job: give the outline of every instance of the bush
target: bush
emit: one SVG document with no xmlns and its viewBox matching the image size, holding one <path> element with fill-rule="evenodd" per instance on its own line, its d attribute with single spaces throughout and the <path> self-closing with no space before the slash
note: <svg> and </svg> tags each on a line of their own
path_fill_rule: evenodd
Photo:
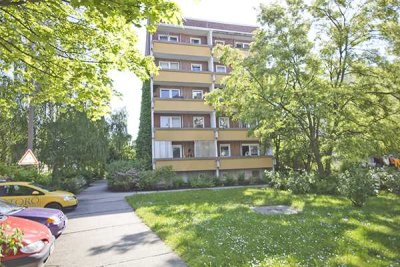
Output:
<svg viewBox="0 0 400 267">
<path fill-rule="evenodd" d="M 286 174 L 278 172 L 266 171 L 265 174 L 265 180 L 271 187 L 282 190 L 289 190 L 297 194 L 303 194 L 311 192 L 314 185 L 316 181 L 316 175 L 312 173 L 303 173 L 290 171 L 290 172 Z"/>
<path fill-rule="evenodd" d="M 15 181 L 29 181 L 33 182 L 34 181 L 43 180 L 44 178 L 48 178 L 47 176 L 42 174 L 38 171 L 37 167 L 31 166 L 6 165 L 1 163 L 0 164 L 0 179 L 9 179 Z"/>
<path fill-rule="evenodd" d="M 238 174 L 237 180 L 239 185 L 248 185 L 250 181 L 245 179 L 245 173 L 242 172 Z"/>
<path fill-rule="evenodd" d="M 215 181 L 213 177 L 205 174 L 201 174 L 197 176 L 193 176 L 189 177 L 189 183 L 190 187 L 197 188 L 211 187 L 215 186 Z"/>
<path fill-rule="evenodd" d="M 106 165 L 106 169 L 107 175 L 112 175 L 116 172 L 125 172 L 132 169 L 138 169 L 138 164 L 136 161 L 130 160 L 117 160 L 119 161 L 114 161 Z"/>
<path fill-rule="evenodd" d="M 345 171 L 338 176 L 339 180 L 339 192 L 343 195 L 350 199 L 354 206 L 361 207 L 365 204 L 369 196 L 374 195 L 378 193 L 380 182 L 379 177 L 375 170 L 371 170 L 366 168 L 357 167 L 353 167 Z"/>
<path fill-rule="evenodd" d="M 111 191 L 131 191 L 139 188 L 139 174 L 136 170 L 132 169 L 124 172 L 115 172 L 111 175 L 107 177 L 108 187 Z"/>
<path fill-rule="evenodd" d="M 84 187 L 88 184 L 88 182 L 84 176 L 75 176 L 77 177 L 68 178 L 61 181 L 61 185 L 60 185 L 63 190 L 71 192 L 75 194 L 79 193 L 82 189 Z"/>
<path fill-rule="evenodd" d="M 234 176 L 227 174 L 226 175 L 225 174 L 223 178 L 224 182 L 224 185 L 231 186 L 236 185 L 237 183 L 237 181 Z"/>
</svg>

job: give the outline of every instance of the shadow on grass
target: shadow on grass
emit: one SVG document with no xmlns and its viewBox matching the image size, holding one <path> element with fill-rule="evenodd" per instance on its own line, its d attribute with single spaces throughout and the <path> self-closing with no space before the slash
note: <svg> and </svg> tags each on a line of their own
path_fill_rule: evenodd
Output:
<svg viewBox="0 0 400 267">
<path fill-rule="evenodd" d="M 163 239 L 175 249 L 190 266 L 208 265 L 213 266 L 223 266 L 229 264 L 233 266 L 246 266 L 261 263 L 265 266 L 287 265 L 326 266 L 335 266 L 343 264 L 347 266 L 386 266 L 399 263 L 400 239 L 399 218 L 396 208 L 390 209 L 391 205 L 399 204 L 399 199 L 374 198 L 370 204 L 362 209 L 353 208 L 348 200 L 338 197 L 307 195 L 293 195 L 287 192 L 265 189 L 235 189 L 217 192 L 209 190 L 177 193 L 173 195 L 156 194 L 129 198 L 130 203 L 137 208 L 138 215 Z M 302 213 L 295 215 L 265 215 L 254 213 L 249 207 L 256 205 L 275 205 L 277 204 L 300 205 L 303 209 Z"/>
</svg>

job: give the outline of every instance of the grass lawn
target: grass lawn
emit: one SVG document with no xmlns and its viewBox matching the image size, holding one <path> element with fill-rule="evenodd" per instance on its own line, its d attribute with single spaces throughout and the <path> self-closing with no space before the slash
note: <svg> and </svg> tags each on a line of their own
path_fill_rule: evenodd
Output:
<svg viewBox="0 0 400 267">
<path fill-rule="evenodd" d="M 366 206 L 362 208 L 354 208 L 348 200 L 339 197 L 311 195 L 294 195 L 288 192 L 259 188 L 245 188 L 241 189 L 207 190 L 180 192 L 169 192 L 129 196 L 128 201 L 147 225 L 178 253 L 189 266 L 400 266 L 400 197 L 392 194 L 382 194 L 377 197 L 370 198 Z M 268 215 L 256 214 L 251 210 L 251 206 L 285 204 L 304 210 L 299 215 Z"/>
</svg>

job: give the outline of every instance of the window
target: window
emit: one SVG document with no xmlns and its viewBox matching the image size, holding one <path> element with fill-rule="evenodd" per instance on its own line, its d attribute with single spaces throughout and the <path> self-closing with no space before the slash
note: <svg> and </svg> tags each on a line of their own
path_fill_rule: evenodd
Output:
<svg viewBox="0 0 400 267">
<path fill-rule="evenodd" d="M 249 49 L 250 45 L 249 43 L 239 42 L 235 42 L 235 48 L 245 49 Z"/>
<path fill-rule="evenodd" d="M 243 144 L 242 147 L 242 156 L 259 156 L 259 145 L 257 144 Z"/>
<path fill-rule="evenodd" d="M 231 144 L 220 144 L 220 157 L 229 157 L 231 156 L 230 145 Z"/>
<path fill-rule="evenodd" d="M 229 128 L 229 118 L 227 117 L 219 117 L 219 128 Z"/>
<path fill-rule="evenodd" d="M 178 89 L 160 89 L 160 98 L 180 98 L 180 90 Z"/>
<path fill-rule="evenodd" d="M 202 65 L 200 64 L 191 64 L 191 70 L 197 72 L 203 71 L 202 70 Z"/>
<path fill-rule="evenodd" d="M 195 99 L 203 99 L 203 90 L 192 90 L 192 98 Z"/>
<path fill-rule="evenodd" d="M 204 128 L 204 117 L 195 116 L 197 117 L 193 117 L 193 127 L 196 128 Z"/>
<path fill-rule="evenodd" d="M 190 43 L 193 44 L 200 45 L 201 43 L 201 38 L 190 38 Z"/>
<path fill-rule="evenodd" d="M 251 125 L 248 123 L 246 123 L 239 121 L 239 128 L 249 128 L 247 129 L 251 128 Z"/>
<path fill-rule="evenodd" d="M 226 73 L 226 66 L 222 65 L 216 65 L 216 72 L 222 73 Z"/>
<path fill-rule="evenodd" d="M 215 45 L 221 44 L 219 45 L 225 45 L 225 41 L 223 40 L 215 40 L 214 44 L 215 42 Z"/>
<path fill-rule="evenodd" d="M 181 117 L 179 116 L 161 116 L 160 119 L 160 127 L 163 128 L 181 128 Z"/>
<path fill-rule="evenodd" d="M 178 70 L 179 68 L 179 64 L 180 63 L 176 62 L 161 61 L 159 62 L 159 66 L 162 70 L 169 69 L 174 70 Z"/>
<path fill-rule="evenodd" d="M 32 192 L 37 190 L 32 188 L 24 186 L 18 185 L 10 185 L 8 186 L 4 186 L 2 190 L 4 192 L 0 193 L 4 196 L 25 196 L 32 195 Z"/>
<path fill-rule="evenodd" d="M 182 158 L 182 145 L 172 145 L 172 152 L 173 158 Z"/>
<path fill-rule="evenodd" d="M 162 41 L 178 42 L 178 36 L 164 34 L 160 34 L 159 36 L 159 40 Z"/>
</svg>

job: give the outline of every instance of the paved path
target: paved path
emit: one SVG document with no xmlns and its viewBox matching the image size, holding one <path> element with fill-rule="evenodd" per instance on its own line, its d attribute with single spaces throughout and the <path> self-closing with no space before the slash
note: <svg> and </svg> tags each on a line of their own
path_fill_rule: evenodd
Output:
<svg viewBox="0 0 400 267">
<path fill-rule="evenodd" d="M 168 247 L 160 240 L 158 236 L 147 227 L 137 216 L 125 200 L 125 197 L 134 193 L 114 193 L 106 191 L 106 185 L 105 181 L 98 181 L 84 191 L 78 196 L 79 202 L 78 208 L 74 211 L 67 214 L 69 220 L 66 231 L 56 240 L 56 247 L 46 266 L 83 266 L 87 267 L 94 266 L 142 266 L 151 267 L 161 266 L 165 267 L 172 266 L 186 266 L 182 260 Z"/>
</svg>

